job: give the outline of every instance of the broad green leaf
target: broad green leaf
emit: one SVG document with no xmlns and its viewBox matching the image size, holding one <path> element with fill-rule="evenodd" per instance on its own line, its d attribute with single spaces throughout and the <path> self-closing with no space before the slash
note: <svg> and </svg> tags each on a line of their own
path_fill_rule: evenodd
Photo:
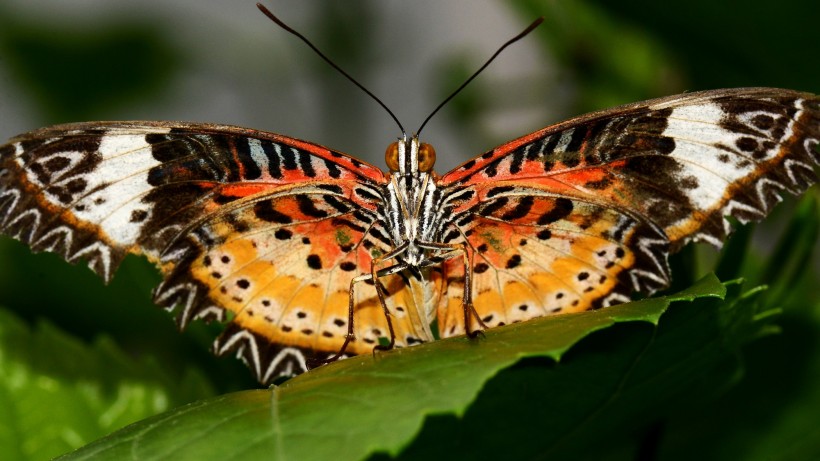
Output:
<svg viewBox="0 0 820 461">
<path fill-rule="evenodd" d="M 771 257 L 761 269 L 760 280 L 770 284 L 772 288 L 766 295 L 767 301 L 772 304 L 778 304 L 789 301 L 789 297 L 794 294 L 794 286 L 805 276 L 816 275 L 816 264 L 813 268 L 811 263 L 816 254 L 814 249 L 820 235 L 820 194 L 814 194 L 810 193 L 800 201 L 788 225 L 776 247 Z M 815 291 L 814 300 L 818 299 Z"/>
<path fill-rule="evenodd" d="M 764 309 L 782 308 L 783 314 L 777 318 L 777 328 L 782 334 L 768 336 L 751 344 L 743 350 L 745 374 L 743 381 L 729 393 L 706 407 L 694 407 L 668 420 L 657 459 L 672 460 L 698 459 L 706 460 L 741 459 L 751 461 L 777 459 L 782 460 L 820 459 L 820 333 L 820 293 L 817 289 L 817 271 L 809 264 L 813 254 L 816 262 L 816 246 L 820 216 L 816 197 L 809 195 L 801 201 L 769 260 L 746 265 L 744 272 L 750 277 L 771 282 L 773 286 L 758 299 Z"/>
<path fill-rule="evenodd" d="M 48 319 L 49 323 L 76 338 L 90 341 L 102 335 L 112 338 L 123 350 L 138 351 L 141 355 L 152 358 L 162 367 L 169 370 L 191 368 L 202 370 L 214 387 L 224 392 L 252 387 L 256 384 L 244 364 L 231 357 L 216 358 L 208 351 L 211 343 L 222 327 L 215 322 L 209 325 L 196 321 L 181 334 L 171 317 L 151 302 L 151 290 L 162 280 L 156 268 L 145 259 L 134 256 L 127 257 L 111 282 L 107 285 L 87 267 L 70 265 L 53 253 L 32 254 L 27 246 L 8 238 L 0 237 L 0 305 L 32 324 L 42 318 Z"/>
<path fill-rule="evenodd" d="M 187 371 L 176 377 L 167 376 L 151 361 L 137 361 L 128 357 L 112 342 L 104 339 L 89 346 L 43 322 L 32 328 L 8 311 L 0 309 L 0 452 L 4 460 L 43 460 L 65 453 L 126 425 L 196 398 L 212 395 L 213 391 L 200 375 Z"/>
<path fill-rule="evenodd" d="M 783 333 L 752 342 L 744 351 L 745 378 L 730 392 L 711 404 L 688 409 L 669 419 L 666 425 L 658 459 L 671 461 L 697 459 L 706 461 L 711 460 L 739 459 L 749 461 L 778 460 L 809 460 L 820 459 L 820 358 L 820 304 L 815 300 L 813 306 L 806 304 L 802 313 L 786 309 L 777 322 Z"/>
<path fill-rule="evenodd" d="M 244 457 L 250 459 L 313 459 L 358 460 L 380 451 L 396 455 L 419 433 L 426 417 L 439 414 L 463 415 L 491 378 L 524 359 L 534 360 L 538 369 L 556 372 L 567 382 L 558 390 L 538 391 L 539 402 L 584 402 L 584 410 L 579 414 L 571 404 L 567 414 L 552 414 L 553 424 L 575 420 L 603 403 L 573 390 L 597 375 L 618 383 L 628 377 L 644 384 L 656 378 L 652 373 L 699 376 L 700 359 L 667 369 L 672 351 L 688 355 L 691 351 L 676 347 L 655 351 L 654 367 L 609 366 L 617 361 L 635 362 L 632 342 L 618 328 L 613 335 L 610 352 L 594 347 L 588 352 L 585 340 L 567 356 L 592 356 L 597 366 L 574 366 L 563 356 L 582 339 L 618 324 L 629 323 L 624 331 L 631 332 L 638 321 L 647 331 L 639 351 L 661 340 L 655 337 L 668 330 L 663 346 L 674 345 L 674 338 L 692 336 L 691 328 L 700 328 L 701 323 L 674 322 L 656 331 L 654 326 L 672 302 L 699 300 L 695 303 L 714 324 L 718 312 L 725 307 L 720 301 L 727 291 L 712 275 L 677 295 L 640 301 L 592 312 L 546 318 L 490 330 L 480 339 L 452 338 L 413 348 L 351 358 L 307 373 L 269 390 L 245 391 L 191 404 L 131 426 L 64 457 L 68 460 L 129 458 L 138 460 L 185 459 L 205 460 Z M 517 381 L 514 392 L 505 392 L 511 398 L 523 395 L 520 388 L 527 381 Z M 700 332 L 694 336 L 710 344 L 715 338 Z M 514 404 L 526 406 L 534 403 L 519 400 Z M 511 424 L 509 417 L 495 424 Z M 680 392 L 689 385 L 671 387 Z M 646 388 L 638 386 L 634 392 L 640 393 Z"/>
<path fill-rule="evenodd" d="M 420 435 L 398 459 L 432 459 L 437 451 L 448 453 L 448 459 L 634 459 L 648 438 L 652 438 L 667 417 L 683 408 L 702 407 L 736 382 L 742 373 L 737 351 L 741 343 L 756 336 L 767 320 L 756 318 L 755 300 L 758 289 L 738 297 L 739 285 L 729 285 L 728 302 L 702 297 L 690 303 L 677 303 L 663 315 L 657 328 L 641 323 L 622 323 L 588 336 L 567 353 L 558 365 L 535 359 L 526 360 L 500 373 L 489 382 L 462 418 L 442 414 L 430 419 Z"/>
</svg>

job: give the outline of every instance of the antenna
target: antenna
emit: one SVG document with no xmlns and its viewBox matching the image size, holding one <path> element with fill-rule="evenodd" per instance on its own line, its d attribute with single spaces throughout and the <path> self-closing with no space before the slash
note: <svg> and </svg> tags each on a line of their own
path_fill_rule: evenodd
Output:
<svg viewBox="0 0 820 461">
<path fill-rule="evenodd" d="M 527 35 L 544 21 L 544 16 L 538 18 L 523 31 L 503 44 L 490 58 L 459 87 L 434 109 L 421 125 L 415 134 L 418 135 L 430 119 L 446 104 L 453 98 L 475 78 L 508 46 L 521 39 Z"/>
<path fill-rule="evenodd" d="M 330 65 L 363 91 L 384 108 L 397 124 L 403 134 L 405 134 L 405 130 L 395 115 L 382 101 L 366 88 L 336 64 L 331 60 L 303 35 L 287 25 L 266 8 L 263 4 L 257 3 L 258 9 L 279 26 L 297 37 L 307 44 L 310 48 Z"/>
</svg>

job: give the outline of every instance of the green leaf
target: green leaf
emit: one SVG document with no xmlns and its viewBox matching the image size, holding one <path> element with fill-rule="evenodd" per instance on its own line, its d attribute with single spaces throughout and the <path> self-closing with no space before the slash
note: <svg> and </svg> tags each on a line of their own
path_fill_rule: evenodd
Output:
<svg viewBox="0 0 820 461">
<path fill-rule="evenodd" d="M 773 288 L 766 295 L 768 304 L 776 305 L 788 301 L 788 297 L 794 294 L 794 287 L 801 277 L 812 275 L 811 261 L 815 254 L 813 250 L 820 235 L 820 203 L 815 194 L 808 193 L 799 203 L 773 253 L 761 271 L 760 279 Z"/>
<path fill-rule="evenodd" d="M 125 259 L 112 282 L 107 285 L 86 267 L 70 265 L 54 253 L 33 254 L 23 243 L 6 238 L 0 238 L 0 305 L 32 324 L 38 319 L 45 318 L 54 326 L 76 338 L 89 341 L 102 335 L 115 339 L 120 348 L 152 357 L 165 369 L 171 370 L 189 367 L 203 371 L 220 393 L 254 387 L 256 383 L 241 362 L 231 357 L 215 358 L 208 349 L 222 327 L 216 323 L 193 322 L 182 334 L 168 313 L 156 307 L 151 301 L 151 290 L 162 280 L 156 268 L 144 258 L 130 256 Z"/>
<path fill-rule="evenodd" d="M 151 361 L 136 361 L 128 357 L 111 341 L 102 338 L 90 347 L 42 321 L 33 329 L 8 311 L 0 309 L 0 451 L 4 459 L 25 460 L 47 459 L 76 448 L 128 424 L 194 399 L 214 394 L 206 381 L 193 372 L 185 372 L 176 377 L 167 376 Z"/>
<path fill-rule="evenodd" d="M 777 322 L 784 333 L 767 337 L 752 343 L 743 350 L 745 377 L 732 391 L 710 405 L 690 408 L 668 421 L 658 460 L 712 460 L 739 459 L 748 461 L 820 459 L 820 425 L 817 420 L 820 413 L 820 387 L 817 382 L 820 375 L 820 306 L 815 299 L 813 306 L 807 304 L 802 312 L 786 309 Z"/>
<path fill-rule="evenodd" d="M 761 317 L 778 308 L 784 313 L 777 318 L 777 325 L 764 330 L 776 330 L 782 334 L 770 335 L 743 348 L 745 376 L 736 388 L 708 406 L 692 407 L 668 421 L 657 459 L 672 460 L 700 459 L 706 460 L 741 459 L 751 461 L 775 459 L 782 460 L 820 459 L 820 385 L 820 293 L 817 289 L 817 273 L 810 263 L 812 257 L 816 258 L 816 247 L 820 216 L 816 194 L 802 198 L 769 260 L 746 265 L 744 272 L 755 279 L 770 283 L 772 287 L 759 298 Z"/>
<path fill-rule="evenodd" d="M 503 401 L 504 408 L 554 407 L 560 411 L 543 413 L 541 423 L 564 431 L 539 433 L 529 447 L 543 448 L 541 442 L 548 440 L 553 450 L 587 432 L 632 415 L 653 416 L 658 408 L 667 408 L 672 397 L 692 391 L 700 383 L 706 366 L 707 373 L 733 355 L 738 343 L 755 331 L 751 296 L 738 297 L 738 285 L 730 285 L 734 302 L 723 303 L 727 288 L 712 275 L 677 295 L 640 301 L 592 312 L 551 317 L 489 330 L 482 339 L 451 338 L 426 345 L 348 359 L 307 373 L 269 390 L 245 391 L 191 404 L 131 426 L 62 458 L 67 460 L 128 458 L 137 460 L 246 458 L 251 459 L 362 459 L 378 451 L 398 455 L 419 433 L 427 417 L 449 414 L 444 430 L 432 418 L 419 440 L 444 432 L 438 438 L 458 440 L 457 434 L 465 436 L 461 449 L 448 452 L 453 456 L 487 454 L 487 446 L 470 442 L 482 427 L 522 429 L 527 419 L 472 417 Z M 671 303 L 686 301 L 687 309 L 675 309 L 664 315 Z M 428 446 L 446 453 L 446 440 Z M 736 369 L 731 369 L 723 384 L 736 380 Z M 460 415 L 466 427 L 470 430 L 458 431 Z M 708 386 L 713 393 L 714 380 L 709 379 Z"/>
</svg>

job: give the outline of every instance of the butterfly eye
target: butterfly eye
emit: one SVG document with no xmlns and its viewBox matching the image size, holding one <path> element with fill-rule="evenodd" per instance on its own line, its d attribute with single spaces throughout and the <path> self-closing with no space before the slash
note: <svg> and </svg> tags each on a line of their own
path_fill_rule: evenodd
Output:
<svg viewBox="0 0 820 461">
<path fill-rule="evenodd" d="M 418 158 L 418 167 L 419 171 L 423 172 L 427 172 L 432 170 L 435 164 L 436 156 L 435 149 L 429 144 L 421 143 L 419 147 Z"/>
<path fill-rule="evenodd" d="M 399 162 L 398 155 L 399 157 L 398 146 L 398 142 L 392 142 L 387 148 L 385 154 L 385 160 L 387 165 L 391 172 L 395 172 L 399 171 Z"/>
</svg>

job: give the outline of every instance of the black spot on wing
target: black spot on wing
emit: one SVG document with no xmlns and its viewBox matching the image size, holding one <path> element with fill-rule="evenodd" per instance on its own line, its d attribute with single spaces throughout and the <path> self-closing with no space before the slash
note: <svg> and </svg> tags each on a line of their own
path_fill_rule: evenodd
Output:
<svg viewBox="0 0 820 461">
<path fill-rule="evenodd" d="M 345 203 L 334 196 L 326 194 L 322 196 L 323 200 L 329 205 L 341 213 L 346 213 L 350 211 L 350 207 Z"/>
<path fill-rule="evenodd" d="M 444 243 L 448 243 L 456 239 L 460 236 L 460 232 L 456 229 L 452 229 L 446 234 L 445 234 L 442 240 Z"/>
<path fill-rule="evenodd" d="M 148 217 L 148 213 L 146 210 L 136 209 L 134 210 L 133 210 L 131 214 L 130 221 L 131 222 L 137 223 L 142 222 Z"/>
<path fill-rule="evenodd" d="M 486 195 L 487 198 L 495 197 L 497 195 L 508 192 L 512 191 L 516 188 L 513 186 L 501 186 L 499 187 L 495 187 L 489 190 Z"/>
<path fill-rule="evenodd" d="M 344 191 L 341 186 L 334 184 L 319 184 L 315 187 L 337 194 L 343 194 Z"/>
<path fill-rule="evenodd" d="M 463 216 L 456 221 L 456 225 L 459 227 L 463 227 L 467 226 L 473 222 L 474 218 L 472 214 L 470 213 L 465 213 Z"/>
<path fill-rule="evenodd" d="M 344 271 L 353 271 L 357 268 L 356 264 L 350 261 L 345 261 L 341 263 L 339 267 Z"/>
<path fill-rule="evenodd" d="M 534 197 L 530 196 L 525 196 L 518 199 L 518 202 L 513 209 L 508 211 L 502 215 L 501 219 L 507 221 L 512 221 L 520 219 L 526 217 L 529 213 L 534 203 Z"/>
<path fill-rule="evenodd" d="M 298 161 L 300 169 L 304 175 L 311 178 L 316 177 L 316 172 L 312 164 L 311 155 L 303 151 L 299 151 Z"/>
<path fill-rule="evenodd" d="M 480 214 L 487 216 L 491 216 L 497 211 L 504 207 L 508 203 L 509 199 L 508 197 L 501 197 L 485 204 L 480 210 Z"/>
<path fill-rule="evenodd" d="M 511 269 L 516 267 L 520 265 L 522 259 L 520 255 L 516 254 L 507 259 L 506 266 L 507 269 Z"/>
<path fill-rule="evenodd" d="M 509 169 L 510 174 L 516 174 L 520 172 L 525 158 L 525 152 L 531 145 L 525 145 L 521 146 L 512 153 Z"/>
<path fill-rule="evenodd" d="M 328 214 L 326 211 L 318 209 L 315 204 L 313 199 L 306 195 L 296 195 L 296 199 L 299 210 L 304 214 L 312 218 L 324 218 L 328 216 Z"/>
<path fill-rule="evenodd" d="M 42 164 L 48 172 L 52 173 L 61 171 L 70 165 L 70 161 L 67 157 L 58 156 L 50 159 L 43 163 Z M 10 145 L 8 149 L 11 149 Z"/>
<path fill-rule="evenodd" d="M 360 197 L 369 201 L 381 201 L 381 197 L 377 196 L 366 189 L 361 187 L 354 188 L 354 193 Z"/>
<path fill-rule="evenodd" d="M 291 217 L 275 209 L 269 199 L 264 201 L 258 202 L 254 205 L 254 212 L 256 217 L 264 221 L 284 224 L 288 224 L 293 221 Z"/>
<path fill-rule="evenodd" d="M 322 268 L 322 262 L 320 256 L 319 256 L 315 254 L 310 254 L 306 259 L 307 264 L 311 269 L 318 270 Z"/>
<path fill-rule="evenodd" d="M 476 193 L 470 189 L 461 189 L 447 196 L 446 200 L 453 202 L 461 202 L 472 199 Z"/>
<path fill-rule="evenodd" d="M 324 160 L 324 164 L 328 172 L 328 175 L 333 178 L 339 178 L 341 175 L 341 171 L 336 164 L 330 161 L 326 160 Z"/>
<path fill-rule="evenodd" d="M 537 221 L 537 225 L 546 225 L 564 218 L 570 214 L 573 210 L 573 204 L 571 200 L 566 198 L 557 198 L 554 203 L 553 208 L 549 211 L 541 215 Z"/>
<path fill-rule="evenodd" d="M 191 148 L 179 149 L 179 145 L 173 139 L 170 134 L 150 133 L 145 136 L 145 141 L 151 145 L 151 154 L 154 159 L 162 163 L 176 159 L 178 157 L 190 154 Z M 183 144 L 186 141 L 182 140 Z"/>
<path fill-rule="evenodd" d="M 380 229 L 376 228 L 371 228 L 370 233 L 371 236 L 377 239 L 388 246 L 392 246 L 394 244 L 389 237 L 383 233 Z"/>
<path fill-rule="evenodd" d="M 503 159 L 496 159 L 488 164 L 483 170 L 486 176 L 489 178 L 495 177 L 498 173 L 498 166 L 499 162 Z"/>
<path fill-rule="evenodd" d="M 751 121 L 754 126 L 762 130 L 767 131 L 771 129 L 774 125 L 775 121 L 771 115 L 765 114 L 759 114 L 754 116 Z"/>
<path fill-rule="evenodd" d="M 261 144 L 263 151 L 268 160 L 268 172 L 271 177 L 275 179 L 282 179 L 283 177 L 280 157 L 276 151 L 274 144 L 268 141 L 262 141 Z"/>
<path fill-rule="evenodd" d="M 374 219 L 369 213 L 361 209 L 358 209 L 353 212 L 353 216 L 360 221 L 366 224 L 371 224 L 374 220 Z"/>
<path fill-rule="evenodd" d="M 543 157 L 548 157 L 553 154 L 557 146 L 561 139 L 562 135 L 561 133 L 556 133 L 540 141 L 540 144 L 543 144 L 543 148 L 541 150 Z"/>
<path fill-rule="evenodd" d="M 249 142 L 248 138 L 241 137 L 239 138 L 233 138 L 234 149 L 237 159 L 241 165 L 242 169 L 242 178 L 248 180 L 252 180 L 260 178 L 262 174 L 261 170 L 251 155 Z"/>
<path fill-rule="evenodd" d="M 569 142 L 566 147 L 566 152 L 571 154 L 579 151 L 587 135 L 587 127 L 580 126 L 573 129 Z M 570 155 L 562 162 L 569 167 L 574 167 L 579 163 L 580 157 L 579 155 Z"/>
<path fill-rule="evenodd" d="M 277 229 L 274 233 L 275 238 L 276 238 L 280 240 L 287 240 L 291 238 L 292 237 L 292 233 L 289 229 L 279 228 L 281 229 Z"/>
<path fill-rule="evenodd" d="M 609 125 L 609 120 L 603 119 L 604 120 L 599 120 L 586 127 L 585 138 L 581 141 L 587 142 L 585 147 L 583 142 L 578 147 L 579 150 L 583 149 L 583 154 L 588 155 L 592 154 L 590 148 L 596 145 L 599 137 Z"/>
<path fill-rule="evenodd" d="M 296 170 L 298 167 L 296 160 L 299 151 L 293 148 L 291 148 L 282 152 L 282 160 L 283 158 L 282 167 L 286 170 Z"/>
</svg>

